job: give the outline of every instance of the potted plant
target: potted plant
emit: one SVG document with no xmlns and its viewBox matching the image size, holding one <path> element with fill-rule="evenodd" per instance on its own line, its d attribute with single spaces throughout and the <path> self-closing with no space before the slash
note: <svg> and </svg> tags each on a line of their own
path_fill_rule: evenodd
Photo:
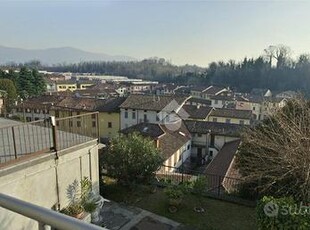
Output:
<svg viewBox="0 0 310 230">
<path fill-rule="evenodd" d="M 91 186 L 91 181 L 89 181 L 87 177 L 84 177 L 79 184 L 77 180 L 76 180 L 71 184 L 68 186 L 67 191 L 67 196 L 69 200 L 69 204 L 65 208 L 61 210 L 62 213 L 81 219 L 86 216 L 87 216 L 86 213 L 91 213 L 95 211 L 97 207 L 96 201 L 93 199 L 91 191 L 92 191 Z"/>
</svg>

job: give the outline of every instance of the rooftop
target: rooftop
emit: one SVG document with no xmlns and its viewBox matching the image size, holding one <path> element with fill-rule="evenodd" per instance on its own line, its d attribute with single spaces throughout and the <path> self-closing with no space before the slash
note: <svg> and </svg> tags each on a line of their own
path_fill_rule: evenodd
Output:
<svg viewBox="0 0 310 230">
<path fill-rule="evenodd" d="M 182 109 L 183 108 L 189 115 L 189 118 L 194 119 L 204 119 L 208 117 L 208 116 L 211 112 L 213 108 L 211 107 L 203 106 L 187 105 L 183 105 Z"/>
<path fill-rule="evenodd" d="M 187 120 L 185 123 L 188 129 L 191 133 L 197 133 L 206 134 L 210 132 L 210 130 L 212 134 L 222 135 L 229 136 L 236 136 L 236 137 L 240 136 L 240 133 L 245 126 L 237 124 L 223 123 L 205 121 L 201 121 Z"/>
<path fill-rule="evenodd" d="M 224 144 L 224 145 L 214 158 L 207 167 L 205 171 L 206 174 L 225 176 L 233 159 L 234 156 L 238 149 L 240 142 L 240 140 L 236 140 L 234 141 L 228 142 Z"/>
<path fill-rule="evenodd" d="M 125 134 L 134 133 L 132 132 L 137 132 L 146 137 L 150 137 L 151 139 L 159 141 L 159 147 L 162 151 L 164 158 L 167 159 L 171 156 L 185 144 L 191 139 L 191 135 L 187 128 L 184 124 L 182 120 L 179 120 L 180 123 L 176 123 L 176 125 L 180 125 L 180 128 L 174 131 L 170 129 L 168 125 L 162 124 L 141 123 L 122 130 L 121 132 Z"/>
<path fill-rule="evenodd" d="M 250 110 L 240 110 L 234 109 L 220 108 L 216 108 L 211 112 L 210 116 L 221 117 L 231 118 L 246 119 L 251 119 L 252 115 L 252 111 Z"/>
<path fill-rule="evenodd" d="M 159 111 L 163 110 L 167 106 L 172 105 L 173 107 L 177 107 L 182 106 L 182 105 L 188 98 L 189 97 L 181 96 L 165 96 L 145 95 L 131 95 L 121 104 L 120 108 L 126 108 L 135 109 Z M 178 108 L 174 108 L 172 110 L 176 109 Z M 172 103 L 174 104 L 169 104 Z"/>
</svg>

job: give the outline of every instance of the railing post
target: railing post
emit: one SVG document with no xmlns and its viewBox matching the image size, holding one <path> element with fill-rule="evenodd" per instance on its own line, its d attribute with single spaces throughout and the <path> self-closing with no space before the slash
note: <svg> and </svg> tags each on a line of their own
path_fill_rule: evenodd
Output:
<svg viewBox="0 0 310 230">
<path fill-rule="evenodd" d="M 97 128 L 97 132 L 98 144 L 100 141 L 100 128 L 99 117 L 99 113 L 98 111 L 96 115 Z"/>
<path fill-rule="evenodd" d="M 56 155 L 58 158 L 57 153 L 58 149 L 57 134 L 56 120 L 54 116 L 50 116 L 50 120 L 52 129 L 52 133 L 53 145 L 53 149 L 56 153 Z"/>
<path fill-rule="evenodd" d="M 17 159 L 17 155 L 16 142 L 15 135 L 14 126 L 12 126 L 12 130 L 13 144 L 14 151 L 15 159 Z"/>
<path fill-rule="evenodd" d="M 221 177 L 219 174 L 218 179 L 218 197 L 220 197 L 220 193 L 221 183 Z"/>
</svg>

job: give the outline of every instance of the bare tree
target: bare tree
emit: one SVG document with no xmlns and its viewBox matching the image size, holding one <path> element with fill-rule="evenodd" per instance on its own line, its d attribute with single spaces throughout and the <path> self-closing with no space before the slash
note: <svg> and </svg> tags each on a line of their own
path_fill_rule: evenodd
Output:
<svg viewBox="0 0 310 230">
<path fill-rule="evenodd" d="M 242 142 L 237 159 L 237 164 L 242 175 L 247 183 L 251 184 L 255 184 L 255 190 L 261 194 L 276 195 L 291 195 L 300 200 L 309 201 L 310 197 L 310 102 L 300 98 L 289 102 L 283 109 L 277 111 L 275 115 L 269 118 L 259 125 L 246 131 L 243 135 Z"/>
<path fill-rule="evenodd" d="M 271 67 L 272 63 L 272 60 L 275 59 L 277 63 L 276 62 L 276 66 L 277 68 L 281 68 L 283 67 L 287 64 L 290 59 L 291 51 L 290 47 L 283 45 L 281 45 L 273 46 L 272 45 L 265 49 L 264 50 L 265 54 L 269 61 Z"/>
</svg>

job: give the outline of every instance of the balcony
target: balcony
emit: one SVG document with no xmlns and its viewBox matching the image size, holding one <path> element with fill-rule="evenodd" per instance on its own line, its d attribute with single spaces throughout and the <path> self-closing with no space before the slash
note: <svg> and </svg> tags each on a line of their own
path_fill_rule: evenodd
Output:
<svg viewBox="0 0 310 230">
<path fill-rule="evenodd" d="M 95 139 L 98 140 L 99 133 L 98 116 L 98 112 L 95 113 L 91 113 L 68 117 L 55 119 L 49 118 L 32 122 L 25 123 L 21 123 L 14 122 L 14 125 L 4 126 L 0 127 L 0 168 L 6 164 L 18 160 L 27 159 L 32 156 L 43 155 L 41 154 L 55 152 L 69 148 Z M 94 114 L 95 118 L 96 126 L 92 125 Z"/>
<path fill-rule="evenodd" d="M 91 224 L 82 221 L 72 217 L 41 207 L 37 205 L 32 204 L 10 196 L 6 195 L 0 193 L 0 205 L 1 207 L 14 212 L 20 214 L 33 220 L 37 221 L 37 225 L 39 230 L 51 229 L 72 230 L 86 230 L 84 229 L 91 230 L 106 230 L 108 229 Z M 6 222 L 10 221 L 8 218 L 5 222 L 4 218 L 1 222 L 1 226 L 5 228 L 11 224 Z M 17 227 L 22 227 L 21 225 Z"/>
<path fill-rule="evenodd" d="M 0 206 L 5 207 L 0 209 L 0 222 L 8 222 L 5 229 L 38 229 L 38 222 L 56 227 L 58 229 L 92 229 L 94 228 L 76 227 L 71 227 L 74 225 L 57 225 L 56 222 L 63 223 L 67 221 L 74 224 L 69 218 L 57 212 L 64 208 L 70 203 L 67 194 L 67 189 L 75 180 L 79 181 L 86 177 L 92 182 L 92 190 L 95 194 L 99 194 L 98 129 L 98 113 L 88 113 L 81 115 L 56 119 L 52 118 L 26 123 L 16 122 L 0 118 L 0 153 Z M 93 122 L 96 122 L 96 127 L 92 126 Z M 40 224 L 39 229 L 44 229 Z M 19 201 L 13 199 L 17 197 Z M 45 219 L 40 219 L 43 215 Z M 31 207 L 35 205 L 40 207 Z M 8 198 L 9 195 L 12 199 Z"/>
</svg>

